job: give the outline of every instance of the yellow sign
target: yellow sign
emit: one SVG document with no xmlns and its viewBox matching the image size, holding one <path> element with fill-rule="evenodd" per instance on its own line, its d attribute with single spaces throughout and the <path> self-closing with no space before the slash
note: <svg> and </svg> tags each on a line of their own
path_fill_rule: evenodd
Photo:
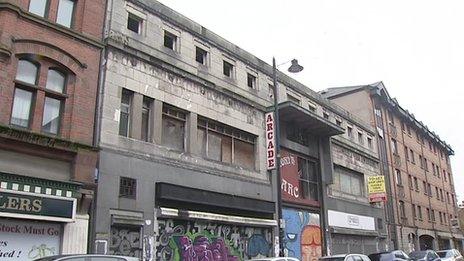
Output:
<svg viewBox="0 0 464 261">
<path fill-rule="evenodd" d="M 372 176 L 368 177 L 368 192 L 369 194 L 378 193 L 384 193 L 386 192 L 385 185 L 385 181 L 384 176 Z"/>
</svg>

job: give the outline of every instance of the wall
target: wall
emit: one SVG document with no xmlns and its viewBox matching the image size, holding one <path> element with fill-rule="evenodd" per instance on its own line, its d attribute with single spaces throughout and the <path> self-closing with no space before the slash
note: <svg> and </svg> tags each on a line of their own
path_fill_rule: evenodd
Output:
<svg viewBox="0 0 464 261">
<path fill-rule="evenodd" d="M 158 233 L 156 251 L 156 260 L 168 260 L 177 261 L 184 260 L 188 261 L 201 260 L 223 260 L 236 261 L 269 256 L 272 255 L 272 237 L 270 228 L 263 228 L 223 224 L 214 222 L 177 220 L 167 219 L 158 219 Z"/>
</svg>

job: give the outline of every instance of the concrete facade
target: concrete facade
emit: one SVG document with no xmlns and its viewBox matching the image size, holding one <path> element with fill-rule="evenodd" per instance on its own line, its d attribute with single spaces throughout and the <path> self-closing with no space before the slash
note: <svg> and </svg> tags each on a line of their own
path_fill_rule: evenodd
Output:
<svg viewBox="0 0 464 261">
<path fill-rule="evenodd" d="M 5 224 L 15 223 L 52 229 L 57 233 L 42 240 L 30 235 L 23 235 L 25 240 L 18 239 L 18 235 L 2 234 L 2 239 L 12 246 L 19 243 L 21 252 L 18 256 L 19 260 L 28 260 L 46 255 L 72 253 L 86 253 L 88 248 L 88 235 L 91 228 L 90 216 L 92 211 L 91 207 L 95 188 L 94 176 L 99 152 L 94 145 L 94 124 L 101 51 L 103 49 L 102 32 L 105 10 L 105 1 L 75 1 L 67 14 L 57 0 L 51 0 L 45 5 L 38 8 L 31 1 L 25 0 L 13 1 L 0 1 L 0 89 L 0 192 L 3 198 L 13 195 L 23 199 L 26 204 L 30 200 L 42 201 L 44 210 L 51 198 L 69 207 L 70 212 L 63 216 L 53 211 L 37 215 L 22 206 L 23 211 L 13 214 L 4 208 L 0 210 L 0 221 Z M 56 114 L 50 113 L 48 107 L 50 99 L 58 103 Z M 30 249 L 25 242 L 37 244 L 43 243 L 46 250 Z M 31 94 L 20 99 L 19 92 Z M 3 248 L 2 254 L 10 250 Z M 49 124 L 57 128 L 49 129 Z M 22 62 L 28 66 L 22 67 Z"/>
<path fill-rule="evenodd" d="M 450 146 L 443 141 L 410 113 L 399 105 L 395 99 L 391 98 L 382 83 L 376 83 L 372 85 L 334 88 L 320 92 L 326 97 L 360 117 L 377 129 L 378 145 L 382 170 L 387 179 L 388 207 L 387 207 L 389 230 L 395 248 L 402 249 L 408 251 L 431 248 L 435 249 L 462 248 L 462 244 L 453 244 L 462 240 L 463 234 L 451 225 L 457 217 L 457 206 L 450 162 L 449 157 L 454 153 Z"/>
</svg>

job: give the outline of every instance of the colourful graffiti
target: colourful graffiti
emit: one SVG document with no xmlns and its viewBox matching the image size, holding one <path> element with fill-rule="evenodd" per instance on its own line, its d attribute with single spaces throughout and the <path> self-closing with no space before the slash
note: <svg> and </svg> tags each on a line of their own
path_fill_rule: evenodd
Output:
<svg viewBox="0 0 464 261">
<path fill-rule="evenodd" d="M 319 215 L 305 211 L 293 209 L 283 209 L 283 218 L 285 222 L 284 252 L 286 256 L 299 258 L 303 261 L 317 261 L 322 254 L 322 244 L 321 231 L 319 221 Z"/>
<path fill-rule="evenodd" d="M 271 228 L 261 228 L 238 226 L 215 223 L 196 221 L 192 221 L 165 219 L 162 219 L 158 221 L 158 234 L 156 250 L 156 260 L 179 261 L 239 261 L 252 258 L 261 257 L 266 257 L 271 255 L 272 243 Z"/>
</svg>

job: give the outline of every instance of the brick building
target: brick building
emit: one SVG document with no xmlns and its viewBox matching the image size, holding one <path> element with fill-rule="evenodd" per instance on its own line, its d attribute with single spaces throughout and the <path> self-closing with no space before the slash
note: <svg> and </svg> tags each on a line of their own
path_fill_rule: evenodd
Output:
<svg viewBox="0 0 464 261">
<path fill-rule="evenodd" d="M 381 169 L 386 178 L 388 198 L 388 216 L 387 223 L 394 247 L 408 251 L 423 249 L 441 249 L 456 248 L 462 251 L 462 233 L 453 226 L 457 218 L 457 205 L 452 173 L 449 157 L 454 153 L 450 146 L 424 124 L 399 105 L 396 99 L 390 97 L 384 85 L 380 82 L 371 85 L 335 88 L 331 88 L 321 92 L 327 98 L 345 108 L 355 115 L 376 128 L 378 141 L 379 154 L 382 167 Z"/>
<path fill-rule="evenodd" d="M 93 198 L 95 168 L 98 154 L 93 142 L 94 124 L 100 56 L 103 45 L 101 41 L 105 6 L 105 0 L 14 0 L 0 0 L 0 206 L 1 240 L 8 243 L 1 246 L 1 252 L 16 256 L 21 260 L 28 260 L 46 255 L 66 253 L 83 253 L 87 251 L 90 212 Z M 20 230 L 13 230 L 18 225 Z"/>
</svg>

